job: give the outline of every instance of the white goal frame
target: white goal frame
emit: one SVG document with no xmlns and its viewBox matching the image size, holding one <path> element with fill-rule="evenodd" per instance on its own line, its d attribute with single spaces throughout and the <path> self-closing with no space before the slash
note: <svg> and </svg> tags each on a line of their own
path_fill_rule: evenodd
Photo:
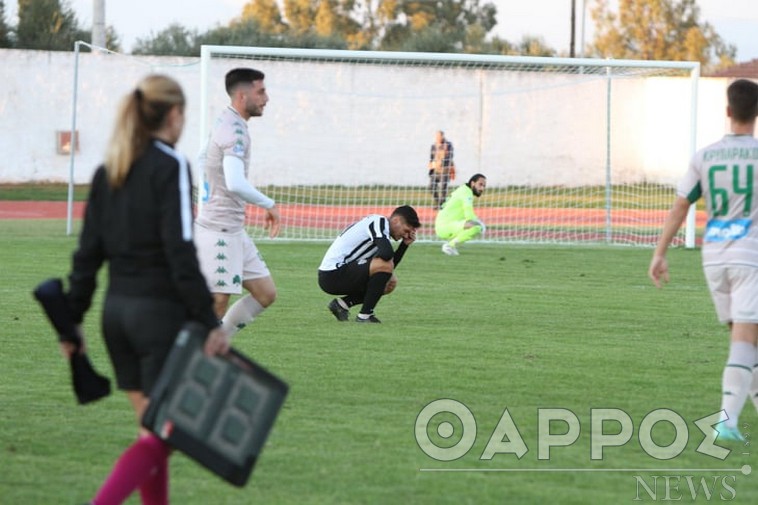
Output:
<svg viewBox="0 0 758 505">
<path fill-rule="evenodd" d="M 698 82 L 700 75 L 700 64 L 695 62 L 617 60 L 603 60 L 583 58 L 556 58 L 486 55 L 332 50 L 203 45 L 201 49 L 200 70 L 200 128 L 199 137 L 204 142 L 208 135 L 210 125 L 209 110 L 209 99 L 211 95 L 210 68 L 213 57 L 244 57 L 252 60 L 273 58 L 283 60 L 327 60 L 331 63 L 367 63 L 388 64 L 392 62 L 406 62 L 414 64 L 434 64 L 449 63 L 461 66 L 470 65 L 484 65 L 490 68 L 511 65 L 570 66 L 577 68 L 577 73 L 605 71 L 608 75 L 606 116 L 607 124 L 611 124 L 611 110 L 612 88 L 615 77 L 614 71 L 621 69 L 675 70 L 688 75 L 690 92 L 688 146 L 690 156 L 696 150 L 697 126 Z M 606 242 L 611 243 L 610 215 L 613 209 L 610 192 L 611 184 L 611 128 L 606 126 L 606 161 L 605 165 L 607 190 L 606 201 Z M 695 247 L 695 209 L 693 205 L 687 218 L 684 236 L 684 245 L 689 248 Z M 203 181 L 202 174 L 196 174 L 195 181 Z M 244 60 L 239 60 L 237 66 L 245 65 Z M 198 206 L 202 206 L 202 198 L 198 198 Z M 676 167 L 683 171 L 686 166 Z"/>
</svg>

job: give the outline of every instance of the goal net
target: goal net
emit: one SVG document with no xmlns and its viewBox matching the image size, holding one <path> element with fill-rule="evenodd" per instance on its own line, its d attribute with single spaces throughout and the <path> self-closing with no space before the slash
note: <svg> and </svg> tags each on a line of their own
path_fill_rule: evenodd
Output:
<svg viewBox="0 0 758 505">
<path fill-rule="evenodd" d="M 478 172 L 487 176 L 488 189 L 475 203 L 475 211 L 487 226 L 485 242 L 599 243 L 653 245 L 674 196 L 675 183 L 686 168 L 694 146 L 698 63 L 492 56 L 425 53 L 398 53 L 214 46 L 202 46 L 199 137 L 206 140 L 211 124 L 229 101 L 224 89 L 224 73 L 235 67 L 250 66 L 265 72 L 269 97 L 264 116 L 249 121 L 252 143 L 250 181 L 277 201 L 283 220 L 282 236 L 292 239 L 331 239 L 345 226 L 370 213 L 388 214 L 396 205 L 409 204 L 417 209 L 423 224 L 421 240 L 435 240 L 433 224 L 437 209 L 429 189 L 428 162 L 436 131 L 442 130 L 453 145 L 456 174 L 449 192 Z M 262 210 L 250 207 L 248 226 L 254 236 L 264 237 Z M 689 229 L 691 245 L 696 221 L 691 219 Z M 674 242 L 685 243 L 684 232 Z"/>
</svg>

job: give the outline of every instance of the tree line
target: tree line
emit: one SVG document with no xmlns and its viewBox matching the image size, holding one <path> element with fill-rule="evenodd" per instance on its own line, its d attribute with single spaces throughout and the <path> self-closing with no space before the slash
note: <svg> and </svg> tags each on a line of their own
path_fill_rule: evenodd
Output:
<svg viewBox="0 0 758 505">
<path fill-rule="evenodd" d="M 519 41 L 512 42 L 491 33 L 497 23 L 498 12 L 494 4 L 484 0 L 251 0 L 244 5 L 239 16 L 224 24 L 202 32 L 176 24 L 138 39 L 132 49 L 132 54 L 149 55 L 198 56 L 203 44 L 394 51 L 493 54 L 540 56 L 565 56 L 547 45 L 540 36 L 526 35 Z M 618 10 L 611 9 L 609 0 L 592 0 L 589 5 L 595 28 L 595 37 L 584 49 L 583 54 L 588 57 L 625 59 L 698 61 L 707 69 L 723 68 L 734 64 L 737 49 L 724 41 L 711 25 L 701 19 L 697 0 L 618 0 Z M 72 9 L 65 0 L 18 0 L 18 22 L 14 27 L 6 21 L 4 0 L 0 0 L 0 47 L 45 50 L 72 50 L 75 40 L 91 41 L 91 32 L 81 27 Z M 107 47 L 121 52 L 121 44 L 113 25 L 106 28 Z"/>
<path fill-rule="evenodd" d="M 15 26 L 11 25 L 6 18 L 5 5 L 4 0 L 0 0 L 0 48 L 32 49 L 37 50 L 60 51 L 71 51 L 78 40 L 91 41 L 91 31 L 81 27 L 74 11 L 65 1 L 55 0 L 18 0 L 18 21 Z M 122 48 L 114 28 L 108 26 L 106 36 L 107 46 L 117 52 Z"/>
</svg>

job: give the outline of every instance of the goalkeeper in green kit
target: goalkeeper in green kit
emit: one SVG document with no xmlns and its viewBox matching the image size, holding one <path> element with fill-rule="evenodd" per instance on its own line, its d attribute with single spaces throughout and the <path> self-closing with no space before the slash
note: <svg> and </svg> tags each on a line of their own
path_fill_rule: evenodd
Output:
<svg viewBox="0 0 758 505">
<path fill-rule="evenodd" d="M 438 237 L 447 241 L 442 246 L 442 252 L 452 256 L 459 255 L 457 246 L 485 232 L 485 224 L 474 214 L 473 203 L 474 197 L 481 197 L 486 187 L 486 177 L 482 174 L 477 173 L 471 177 L 466 184 L 457 188 L 449 197 L 440 210 L 435 221 L 435 231 Z"/>
</svg>

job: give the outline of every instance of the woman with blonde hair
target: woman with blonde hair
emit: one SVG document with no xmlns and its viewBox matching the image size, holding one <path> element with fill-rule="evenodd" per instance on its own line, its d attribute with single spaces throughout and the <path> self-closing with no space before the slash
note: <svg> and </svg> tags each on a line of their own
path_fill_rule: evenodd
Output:
<svg viewBox="0 0 758 505">
<path fill-rule="evenodd" d="M 92 301 L 99 269 L 107 260 L 109 280 L 102 312 L 102 331 L 119 388 L 126 392 L 139 423 L 148 403 L 148 395 L 182 325 L 188 321 L 197 321 L 209 329 L 205 350 L 208 354 L 225 353 L 229 347 L 229 338 L 221 330 L 213 311 L 212 299 L 198 265 L 193 238 L 190 171 L 186 159 L 173 149 L 184 127 L 185 98 L 179 83 L 165 75 L 150 75 L 142 80 L 122 101 L 103 165 L 98 168 L 93 178 L 78 246 L 74 254 L 67 298 L 74 321 L 80 324 Z M 90 503 L 94 505 L 110 505 L 123 503 L 138 488 L 144 505 L 168 504 L 168 445 L 140 426 L 138 438 L 117 460 L 111 473 Z M 70 344 L 62 343 L 62 351 L 69 357 L 75 350 Z"/>
</svg>

